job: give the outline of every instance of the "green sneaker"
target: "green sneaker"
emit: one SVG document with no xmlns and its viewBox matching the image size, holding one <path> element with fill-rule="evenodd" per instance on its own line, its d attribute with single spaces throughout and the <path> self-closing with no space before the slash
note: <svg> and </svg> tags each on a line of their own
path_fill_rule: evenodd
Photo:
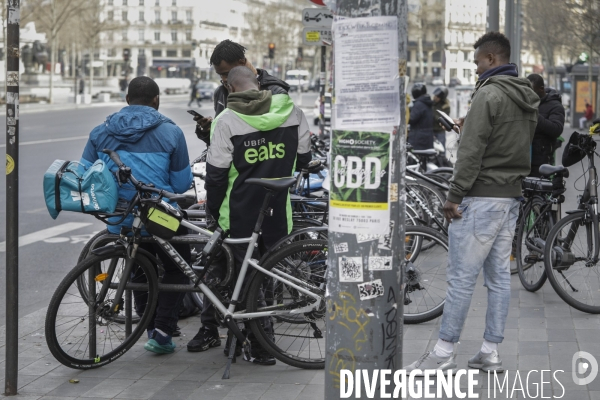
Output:
<svg viewBox="0 0 600 400">
<path fill-rule="evenodd" d="M 153 352 L 157 354 L 170 354 L 174 352 L 176 347 L 175 343 L 172 340 L 171 336 L 165 336 L 161 334 L 155 330 L 152 336 L 144 346 L 145 350 Z"/>
</svg>

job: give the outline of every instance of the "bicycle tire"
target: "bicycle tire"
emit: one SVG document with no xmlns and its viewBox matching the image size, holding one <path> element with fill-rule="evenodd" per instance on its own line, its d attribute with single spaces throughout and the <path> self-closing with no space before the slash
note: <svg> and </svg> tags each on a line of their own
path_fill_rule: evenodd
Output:
<svg viewBox="0 0 600 400">
<path fill-rule="evenodd" d="M 519 222 L 515 255 L 517 267 L 517 272 L 522 285 L 528 292 L 535 292 L 541 288 L 547 280 L 547 276 L 543 261 L 543 257 L 539 257 L 538 252 L 529 250 L 523 241 L 532 243 L 535 239 L 545 240 L 550 230 L 551 223 L 547 218 L 551 218 L 545 210 L 546 217 L 540 217 L 540 212 L 546 204 L 542 199 L 534 199 L 524 210 L 523 215 Z M 533 262 L 530 261 L 534 256 L 537 261 Z M 526 256 L 530 262 L 525 261 Z"/>
<path fill-rule="evenodd" d="M 152 263 L 143 255 L 137 254 L 136 259 L 137 271 L 142 280 L 148 283 L 147 292 L 141 291 L 131 291 L 132 296 L 141 299 L 140 304 L 145 300 L 145 306 L 141 306 L 139 311 L 143 313 L 135 327 L 128 336 L 121 323 L 116 321 L 115 317 L 107 317 L 102 315 L 109 303 L 105 303 L 104 299 L 98 303 L 95 309 L 95 320 L 100 320 L 97 326 L 94 322 L 92 329 L 89 317 L 89 306 L 88 301 L 79 295 L 79 289 L 73 285 L 77 285 L 80 275 L 91 273 L 99 279 L 98 268 L 103 271 L 100 263 L 114 259 L 121 259 L 126 258 L 126 250 L 122 248 L 103 255 L 95 255 L 88 257 L 72 269 L 59 284 L 50 301 L 45 320 L 45 332 L 47 345 L 52 354 L 61 364 L 74 369 L 91 369 L 100 367 L 109 363 L 120 357 L 133 346 L 145 330 L 149 322 L 153 317 L 158 295 L 158 286 L 157 277 Z M 94 342 L 98 351 L 90 353 L 90 332 L 93 328 L 96 339 Z M 105 276 L 100 281 L 96 279 L 96 289 L 98 294 L 103 281 L 109 276 Z M 122 343 L 114 347 L 113 340 L 123 339 Z M 100 334 L 104 334 L 104 343 L 101 347 L 96 342 L 103 339 Z M 107 353 L 99 355 L 98 350 L 105 351 L 109 344 L 110 349 Z M 116 268 L 110 281 L 119 275 Z M 80 350 L 86 338 L 88 338 L 85 348 Z M 106 299 L 110 299 L 110 294 L 113 289 L 109 289 Z M 127 305 L 123 299 L 123 306 L 121 310 L 125 310 Z M 70 300 L 65 303 L 61 303 L 66 296 Z M 75 336 L 69 339 L 65 334 Z M 70 316 L 64 314 L 74 313 Z M 99 328 L 105 326 L 104 330 Z"/>
<path fill-rule="evenodd" d="M 443 208 L 446 198 L 438 188 L 428 182 L 420 180 L 407 182 L 407 186 L 411 187 L 417 195 L 433 215 L 438 222 L 446 229 L 448 228 L 448 223 L 445 218 L 443 212 Z M 440 227 L 434 223 L 431 217 L 425 211 L 420 204 L 416 203 L 415 202 L 417 211 L 421 210 L 421 218 L 424 222 L 426 226 L 430 227 L 438 231 L 441 231 Z M 411 198 L 411 197 L 407 195 L 407 200 Z"/>
<path fill-rule="evenodd" d="M 600 267 L 597 263 L 591 267 L 586 266 L 587 254 L 593 254 L 593 249 L 587 248 L 587 235 L 585 249 L 582 249 L 582 260 L 576 261 L 566 268 L 556 264 L 556 251 L 555 246 L 564 251 L 569 251 L 573 249 L 573 243 L 566 250 L 563 233 L 565 228 L 570 230 L 576 227 L 574 239 L 584 226 L 587 234 L 592 228 L 592 220 L 586 218 L 584 212 L 580 212 L 569 215 L 557 222 L 548 235 L 544 253 L 544 263 L 548 279 L 555 291 L 568 305 L 580 311 L 592 314 L 600 314 L 600 273 L 598 269 Z M 574 298 L 570 293 L 577 293 L 596 294 L 595 305 L 586 304 L 579 299 Z M 564 282 L 571 290 L 562 286 Z M 564 276 L 564 271 L 568 272 L 568 276 Z M 582 287 L 588 288 L 582 292 Z M 577 276 L 577 272 L 584 272 Z"/>
<path fill-rule="evenodd" d="M 260 345 L 281 362 L 298 368 L 309 369 L 323 369 L 325 361 L 325 316 L 325 295 L 326 263 L 325 268 L 314 274 L 312 268 L 308 275 L 313 281 L 310 285 L 314 285 L 319 281 L 319 293 L 321 297 L 321 308 L 308 317 L 304 324 L 299 323 L 294 315 L 294 322 L 289 322 L 284 319 L 278 318 L 273 321 L 274 339 L 267 333 L 259 319 L 249 320 L 249 325 L 256 339 Z M 306 241 L 295 242 L 283 248 L 272 255 L 263 263 L 262 267 L 269 271 L 281 264 L 279 268 L 283 269 L 281 265 L 288 263 L 292 255 L 309 254 L 313 252 L 320 252 L 326 257 L 328 242 L 321 240 L 304 240 Z M 262 292 L 262 288 L 265 281 L 266 275 L 259 273 L 253 279 L 249 286 L 246 308 L 247 313 L 257 312 L 259 308 L 258 302 Z M 301 329 L 302 333 L 305 329 L 309 332 L 316 327 L 321 333 L 321 338 L 316 337 L 316 330 L 310 335 L 303 337 L 298 354 L 292 354 L 287 351 L 294 346 L 294 342 L 285 350 L 280 347 L 289 343 L 290 331 Z M 299 264 L 293 264 L 300 273 L 294 276 L 299 279 L 306 278 L 306 267 L 310 268 L 310 260 L 303 260 Z M 316 339 L 316 347 L 322 351 L 319 357 L 314 359 L 310 358 L 311 354 L 311 348 L 315 348 Z M 287 326 L 282 324 L 291 325 L 281 333 L 280 326 Z M 299 354 L 305 354 L 308 348 L 308 358 Z M 285 287 L 292 293 L 298 291 Z M 318 322 L 322 327 L 315 326 Z M 311 322 L 315 324 L 314 328 Z"/>
<path fill-rule="evenodd" d="M 404 324 L 417 324 L 432 320 L 442 315 L 444 306 L 447 287 L 446 274 L 448 251 L 448 238 L 432 228 L 420 226 L 406 226 L 405 231 L 405 259 L 408 263 L 402 266 L 405 268 Z M 428 266 L 433 266 L 427 271 Z M 410 271 L 410 266 L 415 271 Z M 434 257 L 433 263 L 430 257 Z M 419 303 L 411 306 L 414 302 Z M 414 297 L 409 295 L 415 293 Z M 431 270 L 432 274 L 427 273 Z"/>
</svg>

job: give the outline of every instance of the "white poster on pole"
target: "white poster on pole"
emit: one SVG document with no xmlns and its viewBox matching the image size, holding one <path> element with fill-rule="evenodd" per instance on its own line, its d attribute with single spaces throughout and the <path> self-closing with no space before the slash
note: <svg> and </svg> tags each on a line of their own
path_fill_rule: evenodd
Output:
<svg viewBox="0 0 600 400">
<path fill-rule="evenodd" d="M 373 17 L 336 20 L 333 25 L 334 34 L 335 82 L 334 128 L 339 130 L 396 126 L 400 124 L 400 96 L 399 91 L 397 17 Z"/>
</svg>

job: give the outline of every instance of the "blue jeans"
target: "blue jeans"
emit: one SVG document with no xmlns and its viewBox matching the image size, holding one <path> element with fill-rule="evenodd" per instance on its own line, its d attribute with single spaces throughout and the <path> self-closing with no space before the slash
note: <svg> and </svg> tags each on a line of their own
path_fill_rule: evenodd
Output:
<svg viewBox="0 0 600 400">
<path fill-rule="evenodd" d="M 484 272 L 484 285 L 488 290 L 488 303 L 484 339 L 496 343 L 501 343 L 504 338 L 504 331 L 510 303 L 510 258 L 512 245 L 519 209 L 519 201 L 512 198 L 499 198 L 465 197 L 459 207 L 463 218 L 454 219 L 449 228 L 449 250 L 447 276 L 448 287 L 439 336 L 443 340 L 454 343 L 458 342 L 468 313 L 477 278 L 482 268 Z"/>
</svg>

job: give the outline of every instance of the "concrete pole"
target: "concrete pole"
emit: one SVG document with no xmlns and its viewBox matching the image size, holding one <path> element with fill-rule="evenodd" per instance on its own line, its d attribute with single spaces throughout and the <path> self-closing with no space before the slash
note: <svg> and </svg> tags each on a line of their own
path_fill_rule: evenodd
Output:
<svg viewBox="0 0 600 400">
<path fill-rule="evenodd" d="M 515 55 L 515 34 L 514 36 L 515 30 L 515 13 L 514 0 L 506 0 L 505 17 L 505 26 L 504 33 L 510 41 L 511 45 L 511 54 L 510 61 L 514 63 L 516 58 Z"/>
<path fill-rule="evenodd" d="M 405 109 L 405 80 L 407 60 L 408 16 L 407 0 L 389 0 L 381 8 L 381 16 L 396 16 L 398 20 L 398 75 L 390 78 L 390 82 L 399 77 L 401 122 L 390 136 L 392 142 L 389 157 L 392 161 L 389 168 L 390 182 L 388 202 L 390 213 L 390 230 L 386 237 L 386 231 L 377 234 L 375 240 L 352 233 L 329 232 L 329 263 L 326 298 L 327 310 L 326 324 L 327 331 L 325 373 L 325 399 L 340 399 L 340 386 L 348 381 L 341 377 L 341 370 L 349 370 L 353 376 L 356 370 L 363 370 L 372 376 L 374 370 L 391 370 L 392 374 L 403 367 L 402 354 L 404 299 L 404 267 L 405 263 L 404 234 L 405 201 L 400 194 L 404 192 L 406 116 Z M 370 8 L 362 0 L 336 0 L 336 15 L 351 18 L 350 11 L 357 10 L 358 15 L 370 14 Z M 337 156 L 336 137 L 344 132 L 333 132 L 331 156 L 332 163 Z M 371 268 L 371 262 L 375 263 L 374 256 L 382 261 L 386 257 L 389 268 Z M 341 68 L 341 61 L 334 57 L 334 69 Z M 333 178 L 331 185 L 333 191 L 337 177 Z M 339 174 L 333 167 L 331 175 Z M 378 388 L 375 398 L 380 398 Z M 354 279 L 358 273 L 362 279 Z M 355 132 L 357 140 L 359 132 Z M 352 282 L 347 281 L 352 276 Z"/>
<path fill-rule="evenodd" d="M 499 22 L 499 0 L 488 0 L 487 30 L 488 32 L 493 31 L 500 31 Z"/>
</svg>

